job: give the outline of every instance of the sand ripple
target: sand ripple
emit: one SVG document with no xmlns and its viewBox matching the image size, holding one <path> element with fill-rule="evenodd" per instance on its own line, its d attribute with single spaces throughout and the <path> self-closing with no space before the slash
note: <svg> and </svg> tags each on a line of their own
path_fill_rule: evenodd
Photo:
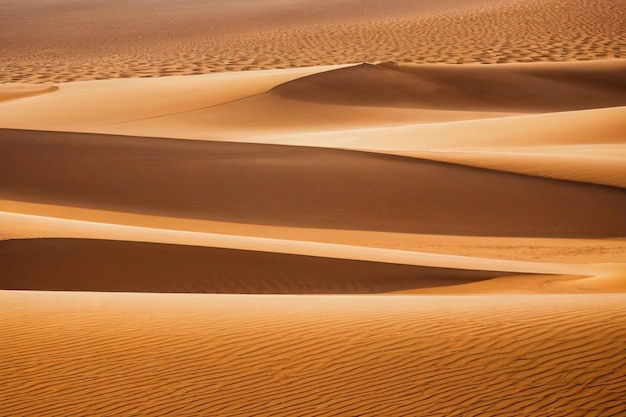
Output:
<svg viewBox="0 0 626 417">
<path fill-rule="evenodd" d="M 388 61 L 424 63 L 492 63 L 585 60 L 626 57 L 624 30 L 626 10 L 620 0 L 507 0 L 412 2 L 401 0 L 388 1 L 382 6 L 373 1 L 359 2 L 352 0 L 319 8 L 315 2 L 292 1 L 289 8 L 282 1 L 275 4 L 264 2 L 261 9 L 248 2 L 243 6 L 235 2 L 216 3 L 188 0 L 172 11 L 165 2 L 100 2 L 98 8 L 89 9 L 80 4 L 70 4 L 54 9 L 40 5 L 35 7 L 28 1 L 4 4 L 3 41 L 0 45 L 0 82 L 60 82 L 97 79 L 199 74 L 213 72 Z M 128 16 L 144 15 L 140 26 Z M 73 7 L 81 13 L 68 13 Z"/>
<path fill-rule="evenodd" d="M 569 416 L 574 415 L 617 416 L 624 410 L 626 315 L 624 295 L 606 296 L 393 297 L 275 298 L 159 295 L 0 293 L 3 319 L 0 324 L 3 397 L 1 413 L 13 416 L 101 415 L 106 416 L 136 415 L 321 416 L 352 415 L 434 416 L 469 415 L 494 416 Z"/>
</svg>

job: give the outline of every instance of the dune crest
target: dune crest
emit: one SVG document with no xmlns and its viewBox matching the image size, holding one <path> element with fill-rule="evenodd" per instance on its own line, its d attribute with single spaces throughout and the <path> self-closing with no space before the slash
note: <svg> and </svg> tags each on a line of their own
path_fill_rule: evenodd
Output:
<svg viewBox="0 0 626 417">
<path fill-rule="evenodd" d="M 268 225 L 452 235 L 606 238 L 623 236 L 626 232 L 626 218 L 622 215 L 626 196 L 620 189 L 539 178 L 411 158 L 343 150 L 285 146 L 45 132 L 0 130 L 0 197 L 6 199 L 165 216 Z M 24 157 L 37 164 L 38 170 L 24 169 Z"/>
<path fill-rule="evenodd" d="M 273 88 L 270 92 L 285 98 L 345 105 L 362 105 L 380 107 L 412 107 L 433 109 L 514 112 L 539 112 L 566 111 L 626 105 L 626 81 L 623 75 L 626 71 L 626 60 L 568 63 L 511 64 L 492 66 L 471 65 L 453 66 L 431 65 L 366 64 L 317 73 L 290 81 Z"/>
<path fill-rule="evenodd" d="M 179 0 L 175 2 L 142 0 L 126 3 L 116 0 L 102 0 L 92 7 L 79 0 L 65 0 L 61 6 L 35 0 L 3 2 L 3 24 L 0 51 L 0 82 L 63 82 L 112 78 L 129 78 L 203 74 L 217 72 L 392 61 L 401 62 L 453 64 L 564 61 L 624 58 L 623 28 L 626 11 L 619 0 L 448 0 L 428 1 L 389 0 L 383 3 L 370 0 L 346 0 L 320 3 L 300 0 L 262 1 L 217 1 Z M 132 16 L 143 15 L 140 25 Z"/>
<path fill-rule="evenodd" d="M 266 294 L 363 294 L 380 293 L 436 286 L 446 286 L 507 275 L 501 272 L 426 267 L 274 253 L 216 248 L 133 242 L 75 239 L 36 239 L 0 242 L 0 289 L 9 290 L 130 292 L 171 293 Z M 20 259 L 35 257 L 41 261 L 26 269 Z"/>
<path fill-rule="evenodd" d="M 9 83 L 7 84 L 0 84 L 0 103 L 3 102 L 42 95 L 58 91 L 59 87 L 57 86 L 45 86 L 29 84 L 15 83 Z"/>
</svg>

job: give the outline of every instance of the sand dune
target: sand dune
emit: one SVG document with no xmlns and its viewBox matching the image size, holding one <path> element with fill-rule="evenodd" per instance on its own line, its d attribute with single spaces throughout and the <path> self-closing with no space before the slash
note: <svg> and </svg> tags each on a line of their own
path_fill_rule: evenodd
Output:
<svg viewBox="0 0 626 417">
<path fill-rule="evenodd" d="M 327 2 L 304 0 L 116 0 L 88 1 L 0 0 L 0 379 L 2 416 L 491 416 L 618 416 L 624 412 L 626 315 L 626 51 L 624 41 L 625 6 L 619 0 L 347 0 Z"/>
<path fill-rule="evenodd" d="M 172 2 L 145 0 L 129 3 L 116 0 L 104 0 L 93 6 L 77 0 L 68 0 L 59 5 L 38 0 L 2 1 L 3 24 L 0 30 L 0 82 L 61 82 L 122 77 L 148 77 L 230 71 L 389 61 L 427 63 L 491 63 L 586 60 L 625 57 L 623 38 L 624 6 L 617 0 L 474 0 L 418 1 L 396 0 L 384 2 L 353 0 L 319 3 L 300 0 L 278 1 L 210 1 L 188 0 Z"/>
<path fill-rule="evenodd" d="M 284 253 L 276 241 L 269 239 L 223 239 L 216 242 L 246 248 L 260 242 L 256 250 L 231 249 L 220 247 L 179 245 L 133 241 L 85 239 L 49 239 L 12 240 L 0 242 L 0 289 L 9 290 L 199 293 L 234 294 L 318 294 L 429 293 L 450 294 L 533 293 L 607 293 L 626 292 L 626 269 L 625 265 L 611 264 L 584 267 L 580 265 L 516 262 L 414 253 L 333 245 L 292 243 L 296 252 L 309 253 L 313 256 Z M 36 263 L 24 263 L 29 259 L 38 259 Z M 377 258 L 388 262 L 376 262 Z"/>
<path fill-rule="evenodd" d="M 624 158 L 621 154 L 624 150 L 624 146 L 616 147 L 607 146 L 603 147 L 596 146 L 588 148 L 582 147 L 573 150 L 560 148 L 549 148 L 497 151 L 489 150 L 485 151 L 415 152 L 397 152 L 401 155 L 409 155 L 426 159 L 530 175 L 626 188 L 626 179 L 624 175 Z M 598 151 L 601 155 L 593 155 L 593 151 Z"/>
<path fill-rule="evenodd" d="M 116 242 L 159 243 L 171 245 L 226 249 L 336 259 L 374 262 L 437 268 L 468 269 L 466 270 L 542 274 L 575 274 L 588 276 L 605 275 L 605 268 L 598 269 L 577 263 L 557 262 L 534 262 L 504 259 L 487 259 L 476 256 L 472 257 L 401 249 L 369 246 L 362 243 L 356 244 L 337 243 L 332 241 L 314 241 L 293 238 L 289 239 L 264 236 L 245 235 L 204 232 L 176 230 L 151 227 L 128 226 L 116 224 L 87 221 L 60 219 L 49 217 L 0 212 L 0 219 L 12 221 L 14 225 L 5 229 L 10 239 L 34 239 L 33 243 L 24 243 L 37 246 L 38 239 L 45 238 L 95 239 Z"/>
<path fill-rule="evenodd" d="M 160 80 L 116 80 L 63 84 L 57 94 L 25 103 L 4 104 L 0 120 L 0 126 L 12 128 L 91 132 L 204 139 L 259 140 L 255 138 L 296 133 L 405 125 L 490 118 L 531 113 L 625 106 L 626 86 L 621 75 L 626 69 L 626 59 L 594 62 L 455 66 L 430 65 L 412 66 L 391 64 L 302 68 L 283 71 L 258 71 L 197 77 L 170 77 Z M 561 130 L 570 123 L 538 119 L 537 123 L 548 126 L 530 133 L 545 132 L 538 138 L 544 138 L 557 127 Z M 514 134 L 518 129 L 496 125 L 485 132 L 493 140 L 493 135 Z M 577 130 L 582 126 L 588 129 L 594 116 L 586 117 L 586 123 L 573 117 L 574 125 L 569 132 Z M 433 130 L 431 134 L 447 134 L 451 132 Z M 610 125 L 614 127 L 620 118 L 614 118 Z M 41 115 L 34 120 L 30 115 L 34 112 Z M 93 105 L 84 109 L 86 100 Z M 595 122 L 607 122 L 609 116 Z M 604 133 L 613 130 L 606 126 Z"/>
<path fill-rule="evenodd" d="M 11 83 L 9 84 L 3 84 L 0 89 L 0 102 L 36 96 L 38 95 L 50 93 L 58 90 L 58 87 L 54 86 L 46 86 L 26 84 Z"/>
<path fill-rule="evenodd" d="M 412 124 L 400 126 L 299 133 L 285 133 L 281 135 L 264 134 L 254 138 L 258 142 L 355 149 L 407 156 L 551 178 L 593 183 L 626 188 L 624 165 L 626 134 L 626 106 L 578 111 L 547 113 L 462 121 Z"/>
<path fill-rule="evenodd" d="M 624 295 L 401 297 L 238 296 L 78 293 L 0 292 L 2 313 L 0 354 L 5 397 L 1 407 L 4 413 L 12 416 L 101 415 L 286 415 L 442 416 L 457 413 L 492 416 L 523 414 L 537 416 L 569 416 L 573 414 L 616 416 L 623 410 L 626 358 L 623 353 L 626 324 Z"/>
<path fill-rule="evenodd" d="M 592 62 L 521 64 L 491 66 L 393 65 L 307 68 L 294 70 L 220 74 L 211 76 L 140 80 L 117 80 L 63 84 L 55 94 L 4 103 L 0 115 L 0 125 L 4 127 L 234 141 L 370 150 L 537 176 L 621 187 L 626 187 L 623 165 L 623 144 L 626 140 L 624 118 L 626 90 L 621 74 L 626 71 L 624 59 Z M 94 104 L 85 109 L 85 100 Z"/>
<path fill-rule="evenodd" d="M 309 146 L 342 147 L 359 149 L 396 151 L 481 150 L 505 151 L 510 150 L 538 151 L 543 148 L 549 150 L 561 146 L 565 149 L 575 150 L 578 146 L 593 154 L 595 149 L 607 145 L 616 145 L 608 152 L 594 153 L 597 155 L 622 156 L 614 152 L 626 141 L 626 106 L 575 111 L 555 112 L 473 120 L 460 120 L 453 123 L 440 122 L 430 123 L 418 123 L 391 127 L 304 133 L 297 136 L 288 134 L 272 139 L 277 143 L 296 144 L 299 139 L 301 144 Z"/>
<path fill-rule="evenodd" d="M 620 237 L 626 232 L 626 220 L 622 214 L 626 205 L 626 196 L 620 189 L 538 178 L 415 159 L 331 149 L 122 137 L 116 136 L 53 133 L 4 130 L 2 134 L 0 161 L 1 198 L 6 199 L 166 216 L 247 223 L 307 227 L 458 235 L 564 237 Z"/>
<path fill-rule="evenodd" d="M 471 65 L 453 66 L 429 65 L 366 64 L 317 73 L 286 82 L 272 89 L 271 93 L 287 98 L 310 101 L 317 101 L 329 104 L 364 105 L 379 107 L 411 107 L 436 109 L 511 112 L 539 112 L 575 110 L 625 105 L 626 81 L 623 75 L 626 70 L 626 59 L 605 61 L 570 63 L 511 64 L 492 66 Z"/>
<path fill-rule="evenodd" d="M 0 239 L 77 238 L 161 243 L 181 245 L 219 247 L 229 249 L 267 251 L 278 253 L 395 263 L 410 265 L 467 269 L 534 273 L 603 275 L 604 271 L 596 269 L 595 264 L 623 264 L 626 250 L 626 239 L 596 239 L 434 235 L 350 230 L 285 227 L 154 216 L 124 212 L 117 212 L 4 200 L 0 201 L 0 223 L 4 226 L 0 230 Z"/>
<path fill-rule="evenodd" d="M 37 239 L 33 240 L 16 240 L 0 242 L 0 289 L 24 290 L 101 291 L 218 293 L 235 294 L 350 294 L 379 293 L 436 286 L 454 285 L 506 275 L 502 272 L 474 271 L 458 269 L 434 268 L 372 262 L 228 249 L 132 242 L 77 239 Z M 25 265 L 24 259 L 38 259 L 37 263 Z"/>
<path fill-rule="evenodd" d="M 207 108 L 263 93 L 278 84 L 319 71 L 338 68 L 337 66 L 294 69 L 287 71 L 252 71 L 244 73 L 229 73 L 192 77 L 169 77 L 165 79 L 128 79 L 107 80 L 96 82 L 78 82 L 62 84 L 55 97 L 39 97 L 39 100 L 26 102 L 12 102 L 10 106 L 5 103 L 0 114 L 0 122 L 3 126 L 30 129 L 72 131 L 156 118 L 160 116 L 178 114 Z M 12 84 L 0 84 L 0 94 L 11 94 L 14 88 Z"/>
</svg>

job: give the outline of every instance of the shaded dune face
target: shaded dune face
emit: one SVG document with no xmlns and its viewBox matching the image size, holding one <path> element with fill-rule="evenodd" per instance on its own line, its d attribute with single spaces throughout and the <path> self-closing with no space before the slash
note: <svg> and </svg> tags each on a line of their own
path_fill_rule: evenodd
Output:
<svg viewBox="0 0 626 417">
<path fill-rule="evenodd" d="M 114 136 L 3 130 L 0 135 L 0 196 L 5 199 L 176 217 L 286 226 L 463 235 L 578 237 L 622 237 L 626 232 L 626 194 L 622 189 L 504 173 L 418 159 L 329 149 L 233 143 L 205 142 Z"/>
<path fill-rule="evenodd" d="M 366 294 L 463 284 L 501 276 L 507 273 L 434 268 L 273 253 L 216 248 L 136 242 L 82 239 L 27 239 L 0 242 L 0 289 L 27 290 L 159 292 L 182 293 L 277 294 Z M 28 261 L 36 258 L 37 262 Z"/>
<path fill-rule="evenodd" d="M 606 64 L 576 65 L 563 64 L 553 65 L 450 66 L 432 65 L 367 64 L 314 74 L 281 84 L 271 90 L 272 94 L 285 98 L 333 104 L 385 107 L 411 107 L 456 110 L 524 111 L 565 111 L 626 105 L 626 60 Z"/>
</svg>

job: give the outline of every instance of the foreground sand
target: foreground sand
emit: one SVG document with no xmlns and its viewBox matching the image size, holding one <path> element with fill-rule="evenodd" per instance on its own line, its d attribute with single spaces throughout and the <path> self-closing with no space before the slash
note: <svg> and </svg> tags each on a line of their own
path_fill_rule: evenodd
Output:
<svg viewBox="0 0 626 417">
<path fill-rule="evenodd" d="M 319 7 L 307 0 L 206 2 L 202 1 L 0 1 L 3 18 L 0 39 L 0 416 L 256 416 L 260 415 L 441 416 L 618 416 L 623 414 L 626 385 L 626 93 L 623 30 L 625 10 L 618 0 L 341 1 Z"/>
<path fill-rule="evenodd" d="M 618 416 L 624 409 L 626 316 L 624 295 L 595 295 L 399 297 L 354 296 L 241 296 L 15 292 L 0 294 L 3 333 L 12 335 L 0 345 L 5 416 L 107 415 L 194 416 L 205 415 L 252 416 L 281 415 L 441 416 L 460 415 L 501 416 Z"/>
</svg>

